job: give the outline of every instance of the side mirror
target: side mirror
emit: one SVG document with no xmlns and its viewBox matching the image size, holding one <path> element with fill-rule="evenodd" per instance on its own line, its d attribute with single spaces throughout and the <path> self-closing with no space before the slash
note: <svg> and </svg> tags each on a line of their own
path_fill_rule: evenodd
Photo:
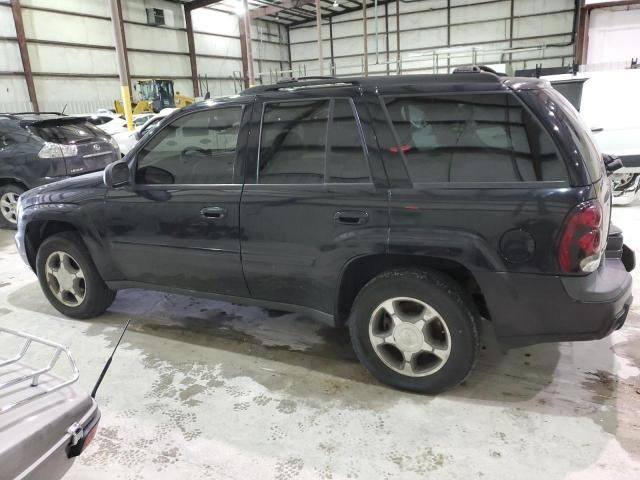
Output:
<svg viewBox="0 0 640 480">
<path fill-rule="evenodd" d="M 133 135 L 135 140 L 138 141 L 139 141 L 142 135 L 140 130 L 138 130 L 133 133 Z"/>
<path fill-rule="evenodd" d="M 108 165 L 103 172 L 103 182 L 107 187 L 112 188 L 120 187 L 129 183 L 129 169 L 128 164 L 124 161 L 117 161 Z"/>
<path fill-rule="evenodd" d="M 619 157 L 609 154 L 602 154 L 603 159 L 608 176 L 609 175 L 618 170 L 625 167 L 622 161 Z"/>
</svg>

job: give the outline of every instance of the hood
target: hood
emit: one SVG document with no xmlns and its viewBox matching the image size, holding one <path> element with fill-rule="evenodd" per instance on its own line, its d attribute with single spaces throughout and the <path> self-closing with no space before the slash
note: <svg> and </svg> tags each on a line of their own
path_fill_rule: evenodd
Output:
<svg viewBox="0 0 640 480">
<path fill-rule="evenodd" d="M 106 187 L 103 181 L 103 171 L 95 172 L 70 178 L 55 182 L 29 190 L 20 196 L 20 203 L 22 208 L 27 208 L 36 204 L 53 203 L 78 203 L 90 197 L 103 196 L 106 191 Z"/>
</svg>

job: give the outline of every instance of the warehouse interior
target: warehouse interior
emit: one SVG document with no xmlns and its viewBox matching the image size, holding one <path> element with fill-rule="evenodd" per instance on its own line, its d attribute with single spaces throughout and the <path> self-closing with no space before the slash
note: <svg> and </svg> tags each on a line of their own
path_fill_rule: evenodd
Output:
<svg viewBox="0 0 640 480">
<path fill-rule="evenodd" d="M 495 479 L 638 480 L 640 473 L 640 279 L 633 251 L 640 250 L 640 0 L 0 0 L 0 214 L 0 348 L 0 478 L 86 480 L 139 479 Z M 143 194 L 135 193 L 136 171 L 118 185 L 116 167 L 142 161 L 156 138 L 172 138 L 183 113 L 241 105 L 245 112 L 262 97 L 325 101 L 317 89 L 355 88 L 348 112 L 358 124 L 356 136 L 371 163 L 371 184 L 354 189 L 389 214 L 373 264 L 334 278 L 327 266 L 339 262 L 338 240 L 350 241 L 351 257 L 359 258 L 356 226 L 376 226 L 374 206 L 348 221 L 352 230 L 325 233 L 318 204 L 338 209 L 329 224 L 360 208 L 354 193 L 300 182 L 307 208 L 286 216 L 268 208 L 295 204 L 284 185 L 259 185 L 262 163 L 251 164 L 249 149 L 262 162 L 268 102 L 245 117 L 208 129 L 234 133 L 245 144 L 231 149 L 243 162 L 206 194 L 217 200 L 233 193 L 237 205 L 177 213 L 211 182 L 185 181 L 187 189 L 161 181 Z M 571 107 L 545 96 L 538 107 L 526 103 L 521 117 L 551 132 L 558 157 L 583 158 L 594 148 L 606 174 L 598 186 L 576 181 L 570 164 L 568 182 L 544 182 L 545 193 L 535 193 L 530 183 L 484 191 L 475 184 L 431 187 L 401 180 L 388 162 L 402 154 L 407 175 L 417 148 L 394 130 L 399 123 L 385 97 L 412 98 L 431 80 L 452 97 L 474 82 L 473 75 L 481 75 L 485 95 L 494 83 L 507 91 L 547 89 L 561 93 Z M 349 274 L 352 305 L 385 270 L 394 220 L 409 233 L 399 252 L 439 236 L 441 243 L 423 250 L 440 261 L 401 261 L 402 268 L 437 272 L 432 283 L 454 282 L 474 318 L 477 351 L 472 373 L 438 394 L 386 383 L 367 366 L 354 343 L 356 310 L 339 295 L 332 314 L 296 299 L 329 288 L 343 296 L 341 281 Z M 528 261 L 537 262 L 531 283 L 519 284 L 502 279 L 493 285 L 500 300 L 514 294 L 507 321 L 533 318 L 524 330 L 546 323 L 536 312 L 554 310 L 557 291 L 579 304 L 563 277 L 561 257 L 540 261 L 543 244 L 560 249 L 573 213 L 593 201 L 598 203 L 598 266 L 569 274 L 588 278 L 617 261 L 627 290 L 616 297 L 616 324 L 590 336 L 579 332 L 581 319 L 559 304 L 546 324 L 554 331 L 519 344 L 505 344 L 474 269 L 448 260 L 471 244 L 478 249 L 459 257 L 488 264 L 480 272 L 527 273 Z M 87 130 L 103 139 L 85 158 L 114 153 L 106 165 L 42 174 L 35 183 L 17 177 L 31 157 L 15 154 L 7 122 L 37 133 L 62 118 L 60 125 L 71 125 L 71 118 L 92 123 Z M 104 279 L 102 259 L 90 271 L 70 256 L 72 280 L 56 276 L 49 257 L 41 265 L 34 239 L 55 235 L 82 238 L 81 253 L 111 255 L 137 240 L 150 248 L 129 251 L 113 264 L 133 268 L 144 261 L 166 270 L 175 288 L 147 288 L 158 279 Z M 231 287 L 235 277 L 216 274 L 232 262 L 204 257 L 231 248 L 218 242 L 232 234 L 238 242 L 238 275 L 247 280 L 253 268 L 264 275 L 261 286 L 279 291 L 279 302 L 241 301 L 241 294 L 201 295 L 184 281 L 190 277 Z M 97 315 L 74 318 L 56 306 L 45 286 L 53 274 L 64 306 L 62 282 L 82 282 L 82 304 L 93 272 L 113 297 Z M 578 133 L 554 136 L 551 123 L 565 107 L 575 112 Z M 339 94 L 312 121 L 326 121 L 324 163 L 331 157 L 332 126 Z M 592 294 L 581 313 L 605 303 L 595 292 L 614 276 L 579 285 Z M 257 254 L 246 248 L 256 226 L 270 258 L 249 264 Z M 316 255 L 293 245 L 304 233 L 313 239 L 332 238 Z M 511 238 L 525 245 L 525 260 L 511 261 L 501 249 Z M 64 408 L 80 409 L 81 401 L 95 409 L 77 422 Z M 243 196 L 255 192 L 272 201 L 245 205 Z M 424 128 L 427 115 L 401 120 L 412 128 Z M 34 396 L 20 401 L 15 385 L 23 381 Z M 486 234 L 470 235 L 464 223 L 486 225 Z M 374 160 L 377 151 L 385 188 L 378 188 Z M 38 166 L 53 160 L 42 149 L 32 156 Z M 176 245 L 198 251 L 195 261 L 182 256 Z M 429 235 L 418 229 L 417 211 L 431 228 Z M 48 441 L 62 417 L 62 440 Z M 152 230 L 148 205 L 161 206 Z M 313 148 L 306 136 L 297 134 L 298 149 Z M 114 191 L 118 210 L 95 208 L 108 203 Z M 212 219 L 236 222 L 215 231 Z M 281 271 L 299 275 L 298 282 L 276 276 Z M 56 139 L 42 137 L 38 147 L 55 145 Z M 608 250 L 614 241 L 620 241 L 618 258 Z M 27 358 L 31 374 L 17 378 Z M 579 205 L 562 211 L 571 194 Z M 31 466 L 16 474 L 32 452 Z M 381 94 L 360 104 L 355 97 Z M 65 222 L 83 224 L 76 229 L 58 226 Z M 443 323 L 450 343 L 456 332 Z M 469 126 L 489 121 L 470 116 Z M 502 222 L 511 222 L 508 232 L 497 231 Z M 566 154 L 562 141 L 578 146 Z M 578 330 L 556 335 L 569 324 Z M 101 236 L 123 240 L 101 244 Z M 453 230 L 439 229 L 458 218 Z M 268 245 L 279 234 L 284 241 Z"/>
<path fill-rule="evenodd" d="M 246 78 L 247 59 L 241 44 L 245 39 L 237 13 L 240 2 L 154 1 L 121 0 L 120 6 L 128 61 L 129 83 L 145 78 L 172 78 L 176 89 L 196 98 L 210 90 L 212 97 L 237 93 L 250 84 L 271 83 L 288 76 L 384 74 L 449 72 L 457 66 L 470 64 L 503 65 L 513 74 L 518 70 L 573 66 L 576 47 L 586 56 L 583 37 L 587 32 L 591 41 L 588 55 L 576 64 L 627 64 L 632 60 L 634 45 L 624 37 L 635 34 L 633 27 L 617 33 L 611 26 L 622 22 L 637 26 L 637 10 L 592 9 L 588 27 L 576 13 L 580 0 L 544 1 L 384 1 L 365 3 L 349 0 L 320 2 L 322 59 L 320 63 L 315 1 L 272 1 L 248 2 L 254 78 Z M 108 2 L 24 0 L 18 3 L 0 2 L 2 63 L 0 67 L 4 87 L 0 93 L 0 110 L 23 111 L 35 100 L 42 111 L 61 111 L 66 104 L 69 112 L 85 112 L 109 106 L 118 92 L 117 60 L 113 44 L 110 12 Z M 25 47 L 33 84 L 31 95 L 24 73 Z M 613 40 L 621 45 L 612 51 L 600 45 Z M 21 20 L 20 35 L 14 23 L 16 8 Z"/>
</svg>

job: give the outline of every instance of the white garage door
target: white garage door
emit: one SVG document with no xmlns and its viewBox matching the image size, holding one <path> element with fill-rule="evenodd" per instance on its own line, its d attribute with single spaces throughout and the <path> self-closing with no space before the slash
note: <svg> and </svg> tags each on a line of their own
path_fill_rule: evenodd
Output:
<svg viewBox="0 0 640 480">
<path fill-rule="evenodd" d="M 640 9 L 619 8 L 597 8 L 591 14 L 589 25 L 589 39 L 587 57 L 588 65 L 617 64 L 621 62 L 630 63 L 631 59 L 640 57 Z"/>
</svg>

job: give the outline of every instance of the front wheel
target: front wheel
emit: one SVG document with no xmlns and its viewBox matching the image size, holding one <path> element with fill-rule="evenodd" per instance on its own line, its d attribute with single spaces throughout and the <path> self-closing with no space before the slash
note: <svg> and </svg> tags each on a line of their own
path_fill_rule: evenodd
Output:
<svg viewBox="0 0 640 480">
<path fill-rule="evenodd" d="M 112 303 L 115 298 L 116 292 L 108 288 L 98 272 L 81 238 L 75 232 L 62 232 L 46 239 L 39 248 L 36 260 L 36 269 L 40 285 L 45 295 L 54 308 L 69 317 L 83 319 L 95 317 L 103 313 Z"/>
<path fill-rule="evenodd" d="M 425 393 L 439 393 L 460 383 L 469 375 L 475 362 L 479 345 L 478 329 L 474 318 L 464 299 L 464 294 L 454 281 L 439 273 L 414 270 L 394 270 L 382 274 L 370 281 L 359 293 L 354 303 L 349 321 L 350 335 L 355 352 L 359 359 L 379 381 L 401 389 Z"/>
</svg>

